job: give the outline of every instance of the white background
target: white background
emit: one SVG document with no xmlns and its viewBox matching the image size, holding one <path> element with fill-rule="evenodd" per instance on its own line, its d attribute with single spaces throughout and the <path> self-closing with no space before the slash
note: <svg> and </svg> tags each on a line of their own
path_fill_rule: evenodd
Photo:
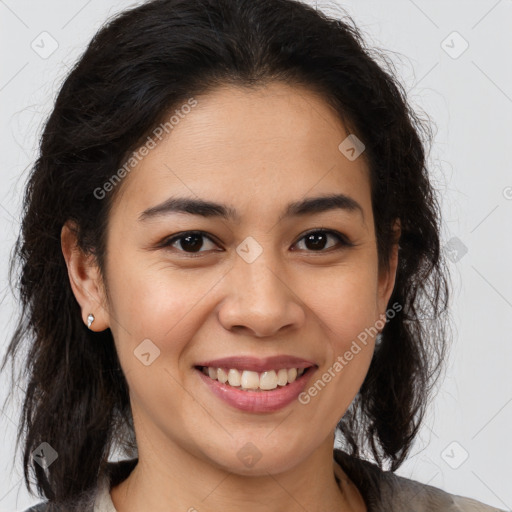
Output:
<svg viewBox="0 0 512 512">
<path fill-rule="evenodd" d="M 512 413 L 512 338 L 509 327 L 512 316 L 512 160 L 510 156 L 512 128 L 512 0 L 449 1 L 405 0 L 386 1 L 352 0 L 342 4 L 366 35 L 367 43 L 388 49 L 414 106 L 425 110 L 437 125 L 435 143 L 430 157 L 433 178 L 442 200 L 444 218 L 443 245 L 453 238 L 460 251 L 450 264 L 454 285 L 452 304 L 454 339 L 442 384 L 408 461 L 396 473 L 509 511 L 512 506 L 512 443 L 511 439 Z M 38 136 L 63 78 L 92 36 L 110 15 L 134 4 L 128 1 L 0 0 L 0 30 L 1 56 L 0 89 L 1 124 L 0 209 L 0 314 L 1 330 L 0 353 L 4 350 L 14 326 L 16 305 L 7 285 L 7 262 L 19 225 L 21 195 L 29 166 L 35 160 Z M 28 495 L 22 483 L 20 460 L 14 461 L 14 439 L 20 410 L 12 406 L 0 412 L 0 512 L 22 510 L 39 500 Z M 51 50 L 51 40 L 41 33 L 47 31 L 59 46 L 48 58 L 43 58 L 30 47 L 33 40 L 42 47 L 41 38 L 46 37 L 45 48 Z M 8 382 L 6 374 L 1 379 L 0 401 L 5 398 Z M 454 470 L 467 454 L 468 458 Z"/>
</svg>

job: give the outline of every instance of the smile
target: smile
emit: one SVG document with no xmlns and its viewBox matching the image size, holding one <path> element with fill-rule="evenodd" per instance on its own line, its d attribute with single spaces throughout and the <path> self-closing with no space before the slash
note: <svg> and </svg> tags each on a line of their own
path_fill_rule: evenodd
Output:
<svg viewBox="0 0 512 512">
<path fill-rule="evenodd" d="M 244 370 L 209 367 L 201 367 L 201 371 L 210 378 L 238 389 L 246 390 L 267 391 L 275 389 L 278 387 L 283 387 L 293 382 L 305 372 L 305 368 L 295 368 L 270 370 L 258 373 L 254 371 Z"/>
<path fill-rule="evenodd" d="M 298 368 L 271 370 L 260 373 L 246 370 L 240 371 L 233 369 L 195 366 L 196 373 L 205 385 L 206 389 L 225 404 L 242 411 L 254 413 L 270 413 L 281 409 L 294 402 L 305 388 L 311 377 L 315 372 L 316 367 L 301 368 L 302 375 L 298 375 Z M 274 386 L 269 389 L 263 389 L 262 386 Z M 246 386 L 253 387 L 242 387 L 242 383 Z M 284 376 L 286 370 L 286 383 Z M 214 377 L 209 377 L 211 372 Z"/>
</svg>

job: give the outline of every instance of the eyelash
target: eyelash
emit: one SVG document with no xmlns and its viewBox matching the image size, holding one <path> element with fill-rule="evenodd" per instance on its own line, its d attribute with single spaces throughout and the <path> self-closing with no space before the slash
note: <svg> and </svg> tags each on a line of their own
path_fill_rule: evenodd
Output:
<svg viewBox="0 0 512 512">
<path fill-rule="evenodd" d="M 316 229 L 305 233 L 301 237 L 296 243 L 296 244 L 311 234 L 322 233 L 334 236 L 342 246 L 333 250 L 340 250 L 345 247 L 352 247 L 356 245 L 349 241 L 346 236 L 334 230 L 320 229 Z M 162 244 L 159 244 L 159 248 L 172 248 L 173 244 L 185 238 L 190 235 L 200 235 L 214 243 L 216 242 L 204 231 L 193 230 L 191 231 L 187 231 L 163 240 Z M 187 255 L 187 257 L 200 257 L 201 253 L 205 253 L 210 251 L 187 252 L 181 249 L 176 249 L 180 252 Z M 323 253 L 330 252 L 334 249 L 330 247 L 331 248 L 314 251 L 306 251 L 313 253 Z"/>
</svg>

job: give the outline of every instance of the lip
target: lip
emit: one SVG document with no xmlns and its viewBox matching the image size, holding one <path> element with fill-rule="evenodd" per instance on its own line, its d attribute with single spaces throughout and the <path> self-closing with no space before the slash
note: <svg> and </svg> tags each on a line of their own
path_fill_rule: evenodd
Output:
<svg viewBox="0 0 512 512">
<path fill-rule="evenodd" d="M 200 362 L 193 365 L 196 367 L 209 367 L 231 369 L 254 371 L 259 373 L 275 369 L 306 368 L 316 366 L 316 364 L 310 361 L 290 355 L 279 355 L 262 359 L 249 356 L 236 356 Z"/>
<path fill-rule="evenodd" d="M 234 408 L 248 412 L 257 413 L 267 413 L 276 411 L 285 407 L 298 398 L 303 391 L 312 375 L 315 373 L 315 368 L 308 369 L 298 378 L 294 382 L 273 390 L 263 391 L 244 391 L 222 383 L 204 374 L 201 369 L 196 368 L 195 370 L 203 382 L 207 385 L 211 392 L 226 403 Z"/>
</svg>

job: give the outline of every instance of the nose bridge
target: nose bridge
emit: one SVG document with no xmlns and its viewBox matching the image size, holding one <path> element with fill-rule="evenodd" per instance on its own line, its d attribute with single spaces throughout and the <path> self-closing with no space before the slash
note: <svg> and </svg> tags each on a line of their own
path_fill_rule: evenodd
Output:
<svg viewBox="0 0 512 512">
<path fill-rule="evenodd" d="M 260 254 L 256 256 L 254 260 L 246 259 L 242 256 L 237 257 L 233 270 L 236 274 L 237 288 L 237 294 L 246 304 L 252 304 L 254 308 L 263 310 L 265 308 L 270 310 L 271 308 L 278 309 L 283 306 L 287 295 L 282 288 L 284 286 L 282 282 L 278 277 L 280 266 L 278 260 L 273 253 L 271 247 L 266 247 L 264 251 L 262 247 Z M 255 255 L 256 248 L 250 246 L 250 242 L 248 242 L 250 251 Z M 244 250 L 243 244 L 240 245 L 237 252 Z"/>
</svg>

